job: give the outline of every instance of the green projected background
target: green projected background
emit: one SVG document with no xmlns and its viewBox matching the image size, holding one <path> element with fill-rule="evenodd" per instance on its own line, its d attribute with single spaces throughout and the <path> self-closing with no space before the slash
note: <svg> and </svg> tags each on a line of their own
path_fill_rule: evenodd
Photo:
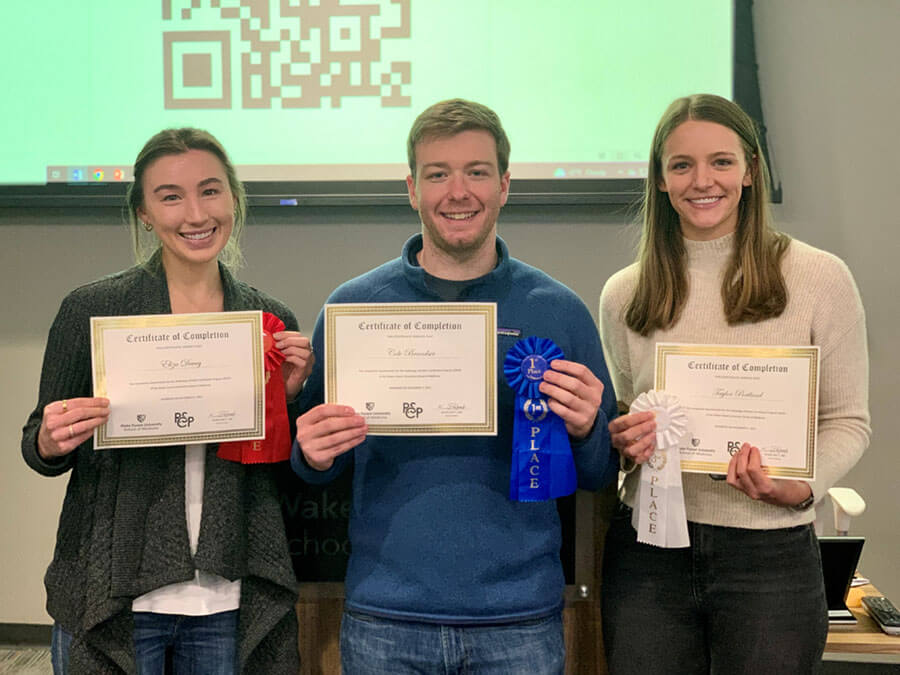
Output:
<svg viewBox="0 0 900 675">
<path fill-rule="evenodd" d="M 93 167 L 124 167 L 123 173 L 105 170 L 102 181 L 129 179 L 129 167 L 143 142 L 162 127 L 190 125 L 206 128 L 221 139 L 247 180 L 393 179 L 404 175 L 406 134 L 415 115 L 436 100 L 459 96 L 481 101 L 499 112 L 511 141 L 514 178 L 602 177 L 613 164 L 633 170 L 643 165 L 654 125 L 666 104 L 676 96 L 702 91 L 732 95 L 733 6 L 731 0 L 642 0 L 638 2 L 587 0 L 554 3 L 520 0 L 81 0 L 30 0 L 7 7 L 0 34 L 6 59 L 0 78 L 4 92 L 0 183 L 21 185 L 94 180 Z M 85 172 L 75 179 L 70 167 L 81 167 Z"/>
</svg>

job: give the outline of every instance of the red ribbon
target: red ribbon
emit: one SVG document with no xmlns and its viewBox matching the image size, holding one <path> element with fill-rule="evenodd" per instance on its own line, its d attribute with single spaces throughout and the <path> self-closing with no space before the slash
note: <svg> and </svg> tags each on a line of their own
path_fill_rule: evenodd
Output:
<svg viewBox="0 0 900 675">
<path fill-rule="evenodd" d="M 269 312 L 263 312 L 263 335 L 264 365 L 266 374 L 265 397 L 266 408 L 265 423 L 265 438 L 261 440 L 250 440 L 220 443 L 217 456 L 223 459 L 246 464 L 282 462 L 289 459 L 292 444 L 281 365 L 285 360 L 284 354 L 276 348 L 273 334 L 285 330 L 285 325 L 279 318 Z"/>
</svg>

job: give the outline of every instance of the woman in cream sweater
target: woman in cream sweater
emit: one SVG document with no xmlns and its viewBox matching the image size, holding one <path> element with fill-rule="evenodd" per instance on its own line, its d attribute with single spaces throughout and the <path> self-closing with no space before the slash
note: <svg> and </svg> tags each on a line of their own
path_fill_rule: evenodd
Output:
<svg viewBox="0 0 900 675">
<path fill-rule="evenodd" d="M 637 542 L 630 518 L 640 471 L 627 473 L 619 507 L 607 537 L 603 576 L 603 631 L 611 673 L 677 672 L 682 673 L 806 673 L 816 668 L 825 645 L 827 616 L 818 547 L 813 528 L 813 504 L 853 466 L 867 447 L 870 433 L 867 403 L 868 369 L 864 313 L 857 288 L 846 265 L 836 257 L 774 231 L 768 216 L 768 173 L 754 123 L 736 104 L 715 95 L 696 95 L 674 101 L 665 112 L 654 135 L 643 206 L 643 233 L 638 261 L 609 278 L 600 300 L 601 331 L 615 390 L 625 405 L 653 387 L 655 343 L 660 342 L 751 345 L 819 345 L 820 377 L 815 481 L 775 480 L 764 471 L 759 450 L 746 442 L 730 461 L 727 476 L 682 474 L 690 547 L 661 548 Z M 609 427 L 625 471 L 648 460 L 656 447 L 652 412 L 621 415 Z"/>
</svg>

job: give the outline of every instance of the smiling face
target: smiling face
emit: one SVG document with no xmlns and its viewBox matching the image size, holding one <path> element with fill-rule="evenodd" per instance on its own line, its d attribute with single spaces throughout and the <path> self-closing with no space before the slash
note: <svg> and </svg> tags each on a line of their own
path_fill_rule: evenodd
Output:
<svg viewBox="0 0 900 675">
<path fill-rule="evenodd" d="M 477 261 L 473 273 L 488 264 L 484 274 L 494 265 L 496 253 L 495 244 L 497 218 L 508 197 L 509 173 L 500 174 L 495 140 L 489 132 L 481 130 L 467 130 L 452 136 L 425 139 L 415 146 L 416 175 L 407 178 L 410 203 L 419 213 L 423 228 L 423 265 L 430 273 L 454 279 L 439 270 L 428 269 L 427 261 L 442 260 L 464 265 Z"/>
<path fill-rule="evenodd" d="M 184 153 L 162 156 L 148 166 L 143 175 L 143 202 L 136 212 L 141 220 L 151 225 L 162 246 L 163 263 L 169 269 L 174 265 L 199 265 L 214 264 L 220 251 L 224 248 L 231 235 L 234 223 L 235 200 L 230 189 L 225 169 L 219 159 L 206 150 L 190 150 Z"/>
<path fill-rule="evenodd" d="M 738 219 L 738 208 L 744 187 L 752 185 L 752 177 L 740 139 L 734 131 L 716 122 L 688 120 L 676 127 L 665 141 L 661 163 L 662 173 L 659 183 L 660 190 L 668 193 L 670 203 L 678 214 L 682 233 L 685 238 L 695 240 L 712 240 L 735 231 Z"/>
</svg>

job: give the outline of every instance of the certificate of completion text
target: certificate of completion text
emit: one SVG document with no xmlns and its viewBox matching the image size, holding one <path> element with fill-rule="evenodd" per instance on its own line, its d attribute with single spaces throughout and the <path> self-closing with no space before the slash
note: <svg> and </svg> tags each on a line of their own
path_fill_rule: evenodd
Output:
<svg viewBox="0 0 900 675">
<path fill-rule="evenodd" d="M 773 477 L 807 480 L 815 480 L 815 454 L 818 396 L 819 348 L 815 346 L 753 346 L 656 343 L 655 388 L 676 395 L 689 419 L 688 432 L 679 443 L 682 471 L 725 475 L 730 459 L 746 442 L 760 449 L 764 469 Z"/>
<path fill-rule="evenodd" d="M 325 306 L 325 402 L 349 405 L 368 421 L 369 434 L 376 435 L 497 435 L 496 303 L 381 303 L 377 304 L 331 304 Z"/>
<path fill-rule="evenodd" d="M 95 431 L 94 444 L 96 449 L 262 439 L 265 433 L 265 415 L 262 312 L 258 311 L 100 317 L 91 317 L 92 360 L 94 393 L 110 399 L 109 420 Z"/>
</svg>

